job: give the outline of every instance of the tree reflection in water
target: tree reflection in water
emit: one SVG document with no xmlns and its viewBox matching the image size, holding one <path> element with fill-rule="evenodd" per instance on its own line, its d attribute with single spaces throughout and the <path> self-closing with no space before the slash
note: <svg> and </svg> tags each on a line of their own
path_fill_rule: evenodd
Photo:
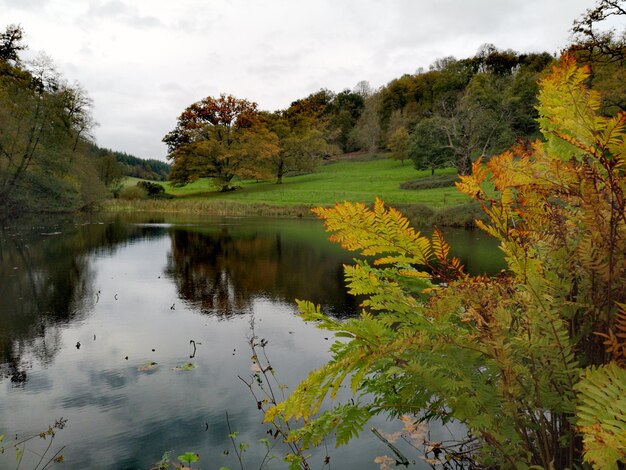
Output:
<svg viewBox="0 0 626 470">
<path fill-rule="evenodd" d="M 13 384 L 19 385 L 28 380 L 28 372 L 34 360 L 44 366 L 49 365 L 61 347 L 58 327 L 82 319 L 91 311 L 96 300 L 93 283 L 94 273 L 90 266 L 90 260 L 93 252 L 111 252 L 119 244 L 145 235 L 140 227 L 129 225 L 118 219 L 110 223 L 94 222 L 75 223 L 65 219 L 56 218 L 48 220 L 22 220 L 10 227 L 0 227 L 0 350 L 0 378 L 10 378 Z"/>
<path fill-rule="evenodd" d="M 24 221 L 0 230 L 0 378 L 9 378 L 17 386 L 28 380 L 28 371 L 34 360 L 44 366 L 49 365 L 61 347 L 58 327 L 78 321 L 89 315 L 98 299 L 98 290 L 94 287 L 93 256 L 108 256 L 120 247 L 139 239 L 170 236 L 172 248 L 166 271 L 176 284 L 180 297 L 205 313 L 228 316 L 250 311 L 253 300 L 263 298 L 293 304 L 296 298 L 309 299 L 322 304 L 327 311 L 342 315 L 355 313 L 357 301 L 346 293 L 340 261 L 349 262 L 350 256 L 330 250 L 320 225 L 309 221 L 302 222 L 309 239 L 302 240 L 299 232 L 283 232 L 283 225 L 261 224 L 261 229 L 247 227 L 245 222 L 229 226 L 203 224 L 191 226 L 167 225 L 163 216 L 137 219 L 117 216 L 105 222 L 77 222 L 67 219 Z M 311 230 L 316 231 L 311 242 Z"/>
<path fill-rule="evenodd" d="M 294 303 L 295 299 L 308 299 L 322 304 L 329 311 L 339 315 L 348 315 L 356 312 L 356 300 L 348 295 L 342 282 L 343 271 L 336 254 L 329 254 L 319 247 L 294 238 L 287 237 L 279 231 L 242 231 L 225 226 L 213 231 L 202 232 L 173 228 L 171 232 L 172 250 L 168 258 L 167 274 L 175 281 L 180 297 L 205 313 L 229 316 L 234 314 L 250 312 L 254 299 L 268 298 L 274 301 Z"/>
</svg>

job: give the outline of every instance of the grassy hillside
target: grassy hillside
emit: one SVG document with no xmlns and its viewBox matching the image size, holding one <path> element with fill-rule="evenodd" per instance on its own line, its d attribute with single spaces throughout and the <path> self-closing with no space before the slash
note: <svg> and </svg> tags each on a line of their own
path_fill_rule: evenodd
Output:
<svg viewBox="0 0 626 470">
<path fill-rule="evenodd" d="M 381 159 L 377 160 L 357 162 L 343 161 L 322 165 L 315 173 L 285 178 L 282 185 L 277 185 L 270 181 L 241 181 L 237 183 L 242 188 L 226 193 L 217 193 L 208 180 L 201 180 L 181 188 L 172 188 L 168 183 L 164 184 L 167 192 L 181 198 L 192 200 L 205 200 L 246 203 L 280 205 L 328 205 L 342 200 L 372 202 L 377 195 L 389 204 L 423 204 L 434 208 L 459 204 L 467 202 L 467 198 L 458 192 L 455 187 L 439 188 L 423 190 L 404 190 L 399 187 L 400 183 L 417 178 L 430 176 L 430 171 L 416 171 L 410 163 L 403 164 L 393 160 Z M 437 174 L 446 173 L 455 173 L 454 169 L 438 170 Z"/>
<path fill-rule="evenodd" d="M 411 164 L 385 159 L 363 161 L 348 160 L 330 163 L 320 167 L 315 173 L 285 178 L 282 185 L 277 185 L 270 181 L 238 181 L 233 183 L 241 187 L 235 191 L 219 193 L 206 178 L 181 188 L 173 188 L 167 183 L 162 183 L 168 193 L 174 195 L 174 199 L 110 200 L 106 206 L 107 211 L 143 211 L 240 216 L 254 215 L 292 217 L 309 217 L 311 208 L 317 206 L 326 206 L 343 201 L 372 203 L 377 195 L 389 205 L 399 207 L 414 223 L 456 226 L 473 226 L 475 219 L 484 217 L 479 205 L 471 202 L 453 186 L 433 189 L 400 189 L 400 183 L 430 178 L 430 171 L 416 171 Z M 437 170 L 436 175 L 455 174 L 456 169 Z M 128 177 L 124 186 L 133 186 L 140 180 Z"/>
<path fill-rule="evenodd" d="M 143 179 L 131 176 L 125 176 L 122 182 L 122 187 L 124 188 L 129 187 L 136 186 L 138 182 L 143 181 L 148 181 Z"/>
</svg>

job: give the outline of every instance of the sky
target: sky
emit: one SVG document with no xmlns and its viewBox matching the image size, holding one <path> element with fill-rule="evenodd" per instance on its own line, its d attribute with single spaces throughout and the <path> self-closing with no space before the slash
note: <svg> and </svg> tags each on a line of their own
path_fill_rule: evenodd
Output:
<svg viewBox="0 0 626 470">
<path fill-rule="evenodd" d="M 404 74 L 414 74 L 420 66 L 426 69 L 435 59 L 452 55 L 458 58 L 473 56 L 482 44 L 491 43 L 502 49 L 513 49 L 520 52 L 558 52 L 567 45 L 573 20 L 596 3 L 590 0 L 152 0 L 0 0 L 0 29 L 9 24 L 21 24 L 29 50 L 22 56 L 28 60 L 43 51 L 52 58 L 57 68 L 69 82 L 78 81 L 94 101 L 94 118 L 99 124 L 94 133 L 98 145 L 142 157 L 165 160 L 167 151 L 160 139 L 176 126 L 176 119 L 187 106 L 205 97 L 226 93 L 258 103 L 260 109 L 272 111 L 288 107 L 291 102 L 323 88 L 338 92 L 367 80 L 375 89 Z"/>
</svg>

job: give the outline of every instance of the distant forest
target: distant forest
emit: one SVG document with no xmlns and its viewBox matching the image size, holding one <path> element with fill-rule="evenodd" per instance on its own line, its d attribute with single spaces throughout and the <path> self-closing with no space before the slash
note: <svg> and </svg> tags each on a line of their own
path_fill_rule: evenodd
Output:
<svg viewBox="0 0 626 470">
<path fill-rule="evenodd" d="M 100 147 L 95 144 L 91 144 L 89 152 L 99 159 L 111 154 L 120 165 L 122 175 L 127 176 L 156 181 L 167 181 L 171 166 L 168 163 L 154 159 L 144 159 L 136 157 L 127 153 Z"/>
</svg>

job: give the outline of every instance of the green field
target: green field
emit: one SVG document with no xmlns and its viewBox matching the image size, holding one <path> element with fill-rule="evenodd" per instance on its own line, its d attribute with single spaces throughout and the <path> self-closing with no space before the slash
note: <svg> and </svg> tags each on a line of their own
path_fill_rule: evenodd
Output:
<svg viewBox="0 0 626 470">
<path fill-rule="evenodd" d="M 397 161 L 385 159 L 354 162 L 342 161 L 320 166 L 315 173 L 285 178 L 283 184 L 277 185 L 270 181 L 234 181 L 232 185 L 241 186 L 239 190 L 222 193 L 217 192 L 208 180 L 200 180 L 181 188 L 174 188 L 165 182 L 166 191 L 179 199 L 233 202 L 248 204 L 293 205 L 329 205 L 339 201 L 353 201 L 372 202 L 377 195 L 389 204 L 422 204 L 435 208 L 461 204 L 469 200 L 454 187 L 439 188 L 423 190 L 404 190 L 399 188 L 400 183 L 421 177 L 428 177 L 431 171 L 416 171 L 408 161 L 403 165 Z M 454 169 L 437 170 L 437 174 L 454 173 Z"/>
<path fill-rule="evenodd" d="M 143 181 L 141 178 L 139 178 L 131 176 L 125 176 L 122 182 L 122 188 L 130 187 L 135 186 L 138 182 Z"/>
</svg>

